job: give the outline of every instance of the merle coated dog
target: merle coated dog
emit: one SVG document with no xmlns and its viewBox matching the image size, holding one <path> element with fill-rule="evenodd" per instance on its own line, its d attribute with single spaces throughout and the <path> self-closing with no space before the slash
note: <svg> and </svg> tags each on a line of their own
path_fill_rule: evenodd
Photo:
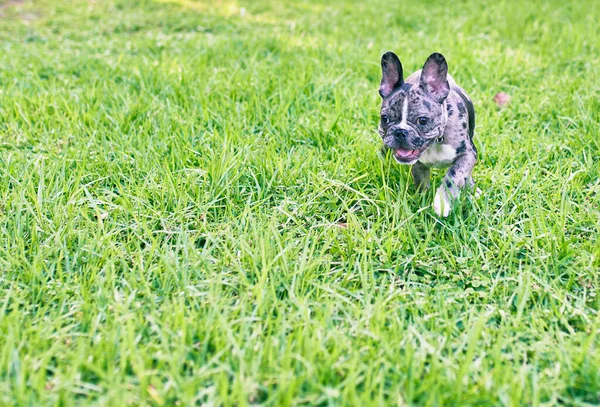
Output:
<svg viewBox="0 0 600 407">
<path fill-rule="evenodd" d="M 477 159 L 477 151 L 473 142 L 475 123 L 475 113 L 472 101 L 466 93 L 453 79 L 448 73 L 448 66 L 445 58 L 440 53 L 434 53 L 429 56 L 421 70 L 414 73 L 404 80 L 401 62 L 393 52 L 387 52 L 381 57 L 382 77 L 379 89 L 382 100 L 379 132 L 383 140 L 384 148 L 391 150 L 394 158 L 400 164 L 412 165 L 411 172 L 416 187 L 423 192 L 430 187 L 430 168 L 448 168 L 441 186 L 437 189 L 433 206 L 435 212 L 440 216 L 448 216 L 455 201 L 464 187 L 475 187 L 471 174 Z"/>
</svg>

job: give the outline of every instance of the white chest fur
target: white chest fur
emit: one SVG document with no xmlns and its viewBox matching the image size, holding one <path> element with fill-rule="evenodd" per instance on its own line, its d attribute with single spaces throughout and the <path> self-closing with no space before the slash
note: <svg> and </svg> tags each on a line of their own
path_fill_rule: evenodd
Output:
<svg viewBox="0 0 600 407">
<path fill-rule="evenodd" d="M 456 149 L 450 145 L 444 144 L 435 143 L 428 147 L 425 151 L 419 160 L 420 162 L 428 167 L 441 168 L 447 167 L 451 165 L 453 161 L 456 156 Z"/>
</svg>

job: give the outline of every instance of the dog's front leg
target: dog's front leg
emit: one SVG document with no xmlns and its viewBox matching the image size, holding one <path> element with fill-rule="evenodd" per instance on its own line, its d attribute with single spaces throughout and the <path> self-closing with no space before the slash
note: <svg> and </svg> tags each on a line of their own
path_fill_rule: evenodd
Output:
<svg viewBox="0 0 600 407">
<path fill-rule="evenodd" d="M 411 168 L 411 172 L 415 186 L 419 192 L 423 192 L 429 189 L 430 185 L 430 169 L 420 162 L 417 161 Z"/>
<path fill-rule="evenodd" d="M 456 158 L 443 179 L 442 185 L 437 189 L 433 206 L 435 212 L 438 216 L 447 217 L 451 211 L 453 202 L 459 197 L 461 189 L 466 186 L 472 186 L 473 182 L 471 176 L 472 171 L 477 160 L 477 156 L 474 149 L 470 149 Z"/>
</svg>

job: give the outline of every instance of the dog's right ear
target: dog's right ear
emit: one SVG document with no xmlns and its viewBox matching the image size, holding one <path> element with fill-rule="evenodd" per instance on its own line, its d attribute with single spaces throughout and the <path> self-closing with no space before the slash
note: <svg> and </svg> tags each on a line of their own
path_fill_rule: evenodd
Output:
<svg viewBox="0 0 600 407">
<path fill-rule="evenodd" d="M 382 74 L 382 78 L 380 83 L 379 92 L 380 96 L 383 98 L 387 97 L 395 88 L 400 87 L 404 83 L 403 76 L 403 71 L 401 63 L 399 59 L 395 53 L 388 51 L 383 55 L 381 60 Z"/>
</svg>

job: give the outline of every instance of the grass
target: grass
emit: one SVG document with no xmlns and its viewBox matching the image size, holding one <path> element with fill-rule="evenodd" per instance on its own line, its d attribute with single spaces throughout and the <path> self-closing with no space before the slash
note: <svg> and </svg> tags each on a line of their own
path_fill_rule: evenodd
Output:
<svg viewBox="0 0 600 407">
<path fill-rule="evenodd" d="M 462 405 L 594 405 L 600 403 L 600 301 L 598 291 L 600 264 L 600 55 L 600 2 L 524 1 L 426 2 L 292 1 L 5 1 L 0 7 L 0 405 Z M 407 169 L 378 156 L 379 58 L 386 49 L 398 52 L 407 73 L 419 68 L 432 51 L 446 55 L 452 76 L 472 95 L 478 115 L 476 142 L 481 158 L 473 174 L 484 193 L 480 199 L 467 196 L 449 219 L 438 219 L 430 208 L 434 192 L 414 194 Z M 499 110 L 492 100 L 497 91 L 511 94 L 511 103 Z"/>
</svg>

